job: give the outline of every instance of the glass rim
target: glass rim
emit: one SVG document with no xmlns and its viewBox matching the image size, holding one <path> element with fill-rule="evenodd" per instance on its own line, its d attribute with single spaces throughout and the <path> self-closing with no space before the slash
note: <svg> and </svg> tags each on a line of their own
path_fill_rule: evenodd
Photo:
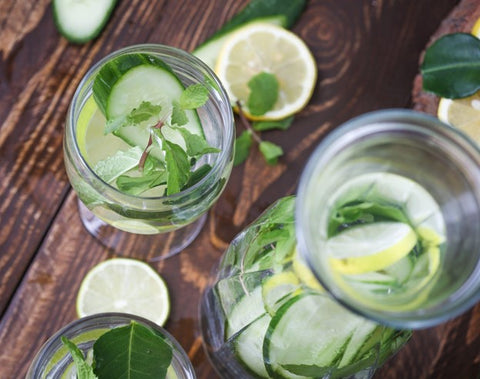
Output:
<svg viewBox="0 0 480 379">
<path fill-rule="evenodd" d="M 175 47 L 162 44 L 148 43 L 130 45 L 116 50 L 103 57 L 90 67 L 84 75 L 78 85 L 75 91 L 67 111 L 67 126 L 70 130 L 76 156 L 79 157 L 82 166 L 98 181 L 107 187 L 109 191 L 133 201 L 155 201 L 168 200 L 174 201 L 182 198 L 194 192 L 212 177 L 218 176 L 227 163 L 231 152 L 235 135 L 235 131 L 233 113 L 228 95 L 221 82 L 211 68 L 198 58 L 186 51 Z M 220 96 L 228 106 L 229 110 L 226 114 L 228 119 L 225 125 L 231 125 L 231 127 L 225 128 L 228 132 L 226 135 L 226 141 L 225 145 L 228 149 L 222 148 L 211 170 L 196 183 L 186 189 L 171 195 L 145 197 L 147 196 L 134 195 L 123 192 L 100 178 L 93 169 L 86 161 L 80 150 L 76 136 L 76 125 L 75 110 L 82 104 L 77 104 L 80 100 L 86 84 L 92 78 L 94 73 L 99 70 L 101 66 L 113 58 L 123 54 L 139 52 L 148 52 L 149 49 L 152 54 L 168 54 L 172 56 L 177 56 L 185 59 L 191 64 L 199 65 L 200 69 L 205 71 L 214 82 Z M 151 50 L 158 50 L 154 52 Z"/>
<path fill-rule="evenodd" d="M 416 309 L 404 311 L 377 309 L 355 300 L 353 296 L 348 294 L 338 286 L 329 282 L 318 273 L 317 266 L 313 262 L 313 256 L 310 251 L 311 242 L 307 236 L 309 232 L 303 230 L 308 222 L 306 196 L 312 179 L 319 170 L 327 165 L 330 158 L 343 149 L 351 147 L 353 142 L 375 134 L 375 128 L 364 128 L 373 124 L 382 125 L 383 132 L 406 130 L 392 125 L 400 122 L 403 126 L 414 123 L 411 131 L 425 129 L 426 135 L 430 130 L 430 135 L 449 142 L 457 147 L 466 148 L 462 151 L 474 164 L 480 177 L 480 147 L 467 135 L 455 128 L 442 122 L 436 118 L 427 114 L 407 109 L 386 109 L 371 112 L 358 116 L 344 123 L 334 130 L 319 143 L 310 157 L 301 175 L 297 191 L 295 218 L 297 242 L 300 254 L 312 272 L 326 290 L 340 303 L 351 311 L 378 322 L 395 327 L 416 329 L 433 326 L 459 315 L 471 307 L 480 300 L 480 259 L 476 264 L 467 280 L 458 288 L 438 303 L 431 304 L 425 309 Z M 476 197 L 480 200 L 480 190 L 476 190 Z M 471 289 L 467 289 L 467 285 L 472 285 Z M 480 188 L 480 178 L 478 184 Z"/>
<path fill-rule="evenodd" d="M 51 352 L 54 354 L 58 349 L 52 351 L 56 346 L 61 345 L 61 336 L 74 334 L 81 335 L 81 326 L 93 324 L 91 330 L 95 330 L 95 323 L 98 323 L 98 328 L 107 328 L 100 322 L 112 319 L 112 323 L 117 323 L 119 327 L 126 325 L 133 320 L 149 327 L 160 333 L 172 344 L 173 350 L 177 352 L 180 359 L 181 367 L 183 371 L 191 375 L 192 378 L 195 378 L 195 373 L 191 362 L 186 352 L 173 335 L 161 326 L 143 317 L 127 313 L 113 312 L 105 312 L 91 315 L 76 319 L 65 325 L 59 329 L 43 343 L 35 354 L 27 373 L 33 373 L 42 368 L 41 363 L 45 361 L 44 355 Z M 47 356 L 48 360 L 51 357 Z"/>
</svg>

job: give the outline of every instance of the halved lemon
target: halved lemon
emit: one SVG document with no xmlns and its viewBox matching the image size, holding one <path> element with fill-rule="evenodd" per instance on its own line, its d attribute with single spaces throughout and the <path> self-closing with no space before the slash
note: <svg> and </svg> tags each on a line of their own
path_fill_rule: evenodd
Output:
<svg viewBox="0 0 480 379">
<path fill-rule="evenodd" d="M 410 253 L 417 241 L 417 237 L 414 231 L 408 224 L 400 222 L 377 222 L 370 224 L 364 224 L 352 227 L 343 231 L 337 235 L 329 239 L 326 246 L 329 256 L 329 260 L 332 267 L 336 272 L 344 274 L 359 274 L 383 269 L 393 264 Z"/>
<path fill-rule="evenodd" d="M 254 22 L 240 28 L 225 41 L 219 54 L 215 70 L 233 103 L 239 100 L 242 104 L 242 110 L 248 118 L 255 120 L 273 120 L 285 118 L 301 110 L 308 102 L 312 94 L 317 79 L 317 70 L 314 58 L 305 43 L 293 33 L 279 26 L 263 22 Z M 250 94 L 248 83 L 251 78 L 264 72 L 274 75 L 279 85 L 279 91 L 277 100 L 272 109 L 261 115 L 252 115 L 248 108 L 247 101 Z"/>
<path fill-rule="evenodd" d="M 454 99 L 440 98 L 439 105 L 437 111 L 437 116 L 440 120 L 453 126 L 461 130 L 476 142 L 480 144 L 480 92 L 466 98 Z M 480 17 L 474 25 L 470 33 L 480 39 Z"/>
<path fill-rule="evenodd" d="M 168 317 L 170 306 L 169 296 L 166 284 L 156 271 L 146 263 L 134 259 L 122 258 L 114 258 L 100 263 L 90 270 L 82 282 L 77 297 L 77 313 L 79 317 L 106 312 L 118 312 L 134 314 L 148 319 L 159 325 L 163 325 Z"/>
</svg>

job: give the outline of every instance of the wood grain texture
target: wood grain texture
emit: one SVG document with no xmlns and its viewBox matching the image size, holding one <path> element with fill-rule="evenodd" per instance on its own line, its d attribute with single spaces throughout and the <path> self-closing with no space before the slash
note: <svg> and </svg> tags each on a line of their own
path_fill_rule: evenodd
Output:
<svg viewBox="0 0 480 379">
<path fill-rule="evenodd" d="M 143 42 L 162 43 L 191 50 L 246 4 L 246 0 L 221 0 L 202 2 L 194 0 L 120 1 L 110 21 L 99 38 L 82 46 L 73 45 L 61 38 L 55 30 L 49 1 L 0 1 L 0 36 L 2 40 L 0 66 L 0 315 L 0 344 L 5 347 L 0 353 L 0 379 L 22 378 L 34 354 L 45 340 L 63 325 L 75 319 L 75 296 L 81 281 L 86 272 L 97 263 L 115 255 L 98 244 L 81 226 L 76 207 L 76 195 L 71 191 L 63 166 L 62 143 L 64 118 L 75 89 L 88 68 L 101 57 L 121 47 Z M 296 118 L 289 131 L 264 133 L 263 137 L 282 146 L 286 153 L 277 166 L 267 166 L 255 148 L 244 165 L 235 168 L 225 191 L 210 212 L 205 228 L 195 242 L 179 255 L 152 265 L 165 279 L 171 291 L 172 312 L 166 326 L 186 350 L 195 367 L 198 378 L 217 378 L 202 349 L 197 312 L 199 300 L 211 272 L 230 240 L 276 199 L 295 192 L 299 177 L 307 159 L 322 138 L 341 123 L 359 114 L 382 108 L 411 106 L 411 84 L 418 71 L 419 55 L 442 20 L 456 4 L 458 0 L 426 0 L 414 2 L 407 0 L 310 0 L 304 13 L 293 29 L 311 48 L 318 66 L 319 79 L 310 103 Z M 480 306 L 462 316 L 438 327 L 416 332 L 411 342 L 378 372 L 377 378 L 443 378 L 476 379 L 480 371 Z M 133 246 L 124 255 L 145 258 Z"/>
</svg>

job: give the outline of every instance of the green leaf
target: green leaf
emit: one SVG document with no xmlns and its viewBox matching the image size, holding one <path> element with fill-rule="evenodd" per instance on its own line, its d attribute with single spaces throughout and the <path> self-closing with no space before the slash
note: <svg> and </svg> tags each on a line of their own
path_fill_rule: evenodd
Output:
<svg viewBox="0 0 480 379">
<path fill-rule="evenodd" d="M 207 88 L 203 85 L 198 83 L 191 85 L 184 90 L 181 95 L 179 100 L 180 106 L 184 109 L 196 109 L 202 106 L 207 102 L 209 93 Z"/>
<path fill-rule="evenodd" d="M 249 130 L 244 130 L 240 136 L 236 138 L 235 143 L 235 152 L 233 164 L 235 166 L 239 165 L 244 162 L 247 158 L 249 154 L 252 143 L 252 134 Z"/>
<path fill-rule="evenodd" d="M 116 328 L 110 330 L 97 339 L 93 348 L 95 364 L 94 372 L 100 378 L 121 378 L 138 379 L 153 378 L 165 378 L 167 371 L 172 359 L 172 347 L 164 338 L 156 333 L 151 329 L 132 321 L 128 326 Z"/>
<path fill-rule="evenodd" d="M 256 121 L 252 123 L 252 128 L 256 131 L 266 131 L 276 129 L 283 130 L 287 130 L 290 126 L 293 121 L 294 117 L 295 116 L 291 116 L 281 120 L 263 121 Z"/>
<path fill-rule="evenodd" d="M 71 341 L 62 335 L 61 339 L 62 343 L 66 346 L 70 353 L 73 359 L 76 369 L 77 375 L 77 379 L 97 379 L 97 377 L 94 373 L 93 368 L 86 362 L 82 351 Z"/>
<path fill-rule="evenodd" d="M 432 92 L 442 97 L 451 98 L 460 98 L 468 96 L 474 93 L 480 89 L 480 40 L 472 35 L 465 33 L 453 33 L 445 36 L 439 39 L 427 49 L 421 67 L 421 71 L 423 78 L 423 86 L 426 91 Z"/>
<path fill-rule="evenodd" d="M 162 109 L 162 105 L 154 105 L 147 101 L 143 101 L 138 107 L 133 109 L 129 114 L 120 116 L 116 118 L 107 120 L 104 133 L 106 134 L 114 132 L 120 128 L 126 126 L 137 125 L 145 121 L 155 118 L 155 122 L 157 122 L 159 118 L 159 115 Z"/>
<path fill-rule="evenodd" d="M 167 176 L 166 171 L 152 171 L 146 175 L 134 177 L 132 176 L 122 175 L 117 178 L 116 183 L 119 190 L 125 193 L 132 195 L 139 195 L 144 192 L 159 185 L 166 184 Z"/>
<path fill-rule="evenodd" d="M 269 73 L 263 72 L 254 76 L 249 80 L 248 85 L 250 92 L 247 102 L 248 108 L 251 114 L 257 116 L 265 114 L 268 111 L 272 109 L 276 102 L 278 97 L 278 82 L 274 74 Z"/>
<path fill-rule="evenodd" d="M 197 135 L 190 132 L 187 129 L 179 127 L 181 128 L 174 128 L 181 133 L 184 139 L 186 146 L 187 150 L 187 154 L 192 157 L 199 157 L 205 154 L 212 153 L 217 153 L 221 151 L 216 148 L 210 146 L 203 137 Z"/>
<path fill-rule="evenodd" d="M 172 108 L 171 123 L 180 126 L 187 124 L 189 120 L 185 112 L 180 105 L 179 102 L 174 100 L 172 103 Z"/>
<path fill-rule="evenodd" d="M 197 183 L 211 171 L 212 167 L 212 166 L 208 164 L 204 164 L 197 169 L 192 172 L 188 181 L 184 187 L 183 189 L 189 188 Z"/>
<path fill-rule="evenodd" d="M 169 141 L 164 139 L 165 157 L 167 176 L 167 195 L 169 195 L 180 192 L 188 181 L 190 176 L 190 163 L 186 152 L 178 145 Z"/>
<path fill-rule="evenodd" d="M 283 155 L 283 151 L 281 147 L 271 142 L 267 141 L 262 141 L 259 146 L 260 151 L 268 164 L 273 165 L 277 163 L 279 157 Z"/>
<path fill-rule="evenodd" d="M 114 155 L 110 156 L 105 159 L 98 162 L 93 169 L 98 176 L 104 181 L 108 183 L 113 182 L 116 178 L 137 166 L 141 157 L 143 152 L 141 148 L 137 146 L 134 146 L 125 151 L 119 150 Z"/>
</svg>

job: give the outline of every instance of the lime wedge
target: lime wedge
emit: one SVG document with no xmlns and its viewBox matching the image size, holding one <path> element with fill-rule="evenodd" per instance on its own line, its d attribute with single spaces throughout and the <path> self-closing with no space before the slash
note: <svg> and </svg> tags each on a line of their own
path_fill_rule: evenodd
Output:
<svg viewBox="0 0 480 379">
<path fill-rule="evenodd" d="M 148 319 L 159 325 L 163 325 L 168 317 L 170 306 L 168 291 L 165 282 L 152 267 L 145 263 L 137 260 L 124 258 L 114 258 L 100 263 L 90 270 L 82 282 L 77 297 L 77 313 L 79 317 L 105 312 L 120 312 L 134 314 Z"/>
<path fill-rule="evenodd" d="M 377 222 L 377 223 L 358 225 L 345 230 L 327 241 L 327 249 L 331 265 L 337 272 L 345 274 L 357 274 L 384 269 L 409 254 L 417 242 L 417 237 L 413 229 L 407 224 L 399 222 Z"/>
</svg>

